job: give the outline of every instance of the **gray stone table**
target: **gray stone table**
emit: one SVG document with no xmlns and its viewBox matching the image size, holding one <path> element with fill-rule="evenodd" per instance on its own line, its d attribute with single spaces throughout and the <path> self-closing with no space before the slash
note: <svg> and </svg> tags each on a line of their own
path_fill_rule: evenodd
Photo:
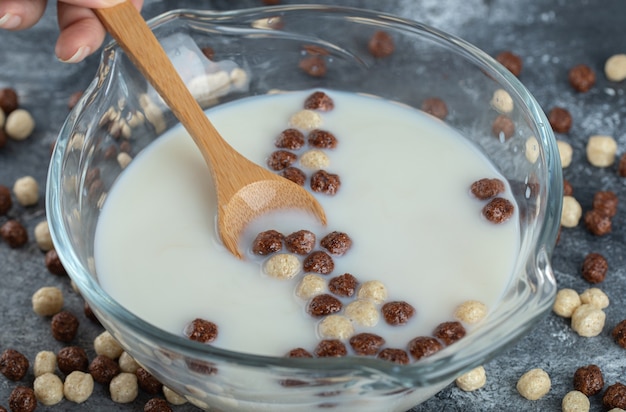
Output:
<svg viewBox="0 0 626 412">
<path fill-rule="evenodd" d="M 618 155 L 626 152 L 626 83 L 611 83 L 604 76 L 603 67 L 607 58 L 616 53 L 626 53 L 626 3 L 622 0 L 536 0 L 518 1 L 496 0 L 406 0 L 402 1 L 339 0 L 318 2 L 364 7 L 390 12 L 430 24 L 466 39 L 492 55 L 509 49 L 523 58 L 524 66 L 520 78 L 546 111 L 557 105 L 565 107 L 574 115 L 571 132 L 556 137 L 570 143 L 574 149 L 572 165 L 564 170 L 564 176 L 573 184 L 575 196 L 586 211 L 590 208 L 593 195 L 597 190 L 614 190 L 622 203 L 614 220 L 612 234 L 600 237 L 592 236 L 581 226 L 564 230 L 553 257 L 553 264 L 559 287 L 570 287 L 580 292 L 592 286 L 581 278 L 580 269 L 584 256 L 592 251 L 604 254 L 610 264 L 606 280 L 598 285 L 611 299 L 603 332 L 598 337 L 582 338 L 572 331 L 567 321 L 551 313 L 536 324 L 532 332 L 485 366 L 488 382 L 481 390 L 466 393 L 451 385 L 414 411 L 560 411 L 562 397 L 572 389 L 572 375 L 579 366 L 595 363 L 603 369 L 606 385 L 619 381 L 626 383 L 626 351 L 613 342 L 610 332 L 617 323 L 626 318 L 626 273 L 624 250 L 626 239 L 626 180 L 617 175 L 616 166 L 602 169 L 592 167 L 585 158 L 585 145 L 590 134 L 612 135 L 619 144 Z M 64 65 L 54 58 L 53 49 L 57 31 L 54 15 L 54 1 L 50 2 L 47 16 L 31 30 L 18 33 L 0 32 L 0 87 L 12 86 L 18 91 L 22 105 L 33 113 L 37 126 L 33 135 L 25 141 L 10 141 L 0 152 L 0 184 L 11 187 L 18 177 L 32 175 L 40 184 L 40 202 L 35 206 L 25 208 L 15 204 L 8 216 L 0 216 L 0 225 L 9 218 L 17 218 L 27 226 L 31 239 L 25 247 L 13 250 L 0 240 L 0 351 L 10 348 L 21 350 L 31 361 L 40 350 L 58 351 L 63 345 L 51 338 L 48 319 L 35 315 L 31 308 L 31 296 L 41 285 L 59 286 L 65 294 L 66 308 L 78 315 L 81 322 L 76 344 L 89 349 L 93 358 L 92 341 L 103 330 L 83 317 L 82 299 L 73 291 L 68 278 L 49 274 L 44 265 L 44 255 L 34 242 L 33 228 L 45 218 L 43 197 L 50 148 L 68 111 L 67 104 L 69 95 L 85 87 L 93 77 L 99 59 L 93 57 L 78 65 Z M 121 405 L 112 402 L 105 388 L 97 384 L 94 393 L 84 404 L 78 405 L 65 401 L 53 407 L 40 406 L 38 410 L 65 411 L 121 411 L 142 410 L 149 395 L 141 394 L 133 404 Z M 543 399 L 533 402 L 523 399 L 515 390 L 517 380 L 526 370 L 537 367 L 545 369 L 552 377 L 552 389 Z M 261 5 L 261 0 L 233 0 L 187 1 L 148 1 L 144 9 L 145 17 L 151 17 L 170 8 L 185 7 L 227 9 Z M 568 69 L 580 62 L 590 66 L 597 72 L 597 85 L 586 94 L 575 93 L 567 82 Z M 17 384 L 32 385 L 32 368 L 21 382 L 13 382 L 0 375 L 0 405 L 8 407 L 8 395 Z M 603 411 L 600 395 L 591 398 L 591 411 Z M 197 410 L 189 405 L 173 408 L 180 412 Z"/>
</svg>

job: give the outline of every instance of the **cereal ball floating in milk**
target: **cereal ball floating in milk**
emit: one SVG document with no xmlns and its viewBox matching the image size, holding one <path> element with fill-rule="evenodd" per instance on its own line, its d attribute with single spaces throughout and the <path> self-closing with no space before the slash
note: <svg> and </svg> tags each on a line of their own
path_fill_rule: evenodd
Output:
<svg viewBox="0 0 626 412">
<path fill-rule="evenodd" d="M 330 165 L 330 160 L 328 156 L 323 151 L 319 150 L 309 150 L 301 155 L 300 160 L 300 165 L 305 168 L 314 170 L 326 168 Z"/>
<path fill-rule="evenodd" d="M 380 316 L 379 312 L 375 304 L 371 300 L 357 299 L 347 305 L 345 309 L 345 315 L 357 324 L 362 326 L 371 327 L 375 326 L 378 323 Z"/>
<path fill-rule="evenodd" d="M 426 336 L 420 336 L 413 339 L 409 342 L 408 347 L 409 351 L 415 360 L 430 356 L 434 354 L 443 348 L 442 343 L 434 337 Z"/>
<path fill-rule="evenodd" d="M 511 113 L 514 108 L 514 102 L 511 96 L 508 92 L 503 89 L 497 89 L 493 94 L 490 103 L 493 108 L 500 113 L 505 114 Z"/>
<path fill-rule="evenodd" d="M 31 114 L 26 109 L 16 109 L 7 115 L 4 126 L 7 136 L 15 140 L 23 140 L 29 137 L 32 133 L 35 127 L 35 122 Z"/>
<path fill-rule="evenodd" d="M 328 131 L 319 129 L 314 129 L 308 134 L 307 139 L 309 145 L 316 148 L 321 149 L 332 149 L 336 148 L 337 144 L 337 139 L 334 134 Z"/>
<path fill-rule="evenodd" d="M 613 137 L 602 135 L 594 135 L 589 138 L 586 148 L 586 153 L 588 161 L 594 166 L 599 167 L 607 167 L 612 165 L 615 160 L 617 149 L 617 143 Z"/>
<path fill-rule="evenodd" d="M 620 82 L 626 79 L 626 54 L 615 54 L 608 59 L 605 63 L 604 69 L 606 77 L 610 81 L 616 82 Z"/>
<path fill-rule="evenodd" d="M 460 321 L 470 324 L 475 324 L 482 320 L 486 317 L 488 310 L 487 306 L 483 303 L 479 301 L 473 300 L 469 300 L 462 303 L 455 309 L 454 313 L 454 317 Z"/>
<path fill-rule="evenodd" d="M 353 296 L 356 290 L 358 283 L 357 279 L 350 273 L 346 273 L 340 276 L 337 276 L 329 280 L 328 289 L 334 294 L 338 296 L 347 297 Z"/>
<path fill-rule="evenodd" d="M 559 316 L 566 318 L 570 318 L 576 309 L 582 304 L 581 299 L 579 295 L 575 290 L 568 288 L 563 288 L 558 291 L 556 295 L 555 301 L 553 305 L 553 311 Z"/>
<path fill-rule="evenodd" d="M 561 220 L 561 226 L 568 228 L 571 228 L 577 226 L 579 222 L 582 215 L 582 208 L 578 201 L 572 196 L 564 196 L 563 198 Z"/>
<path fill-rule="evenodd" d="M 390 348 L 384 348 L 377 356 L 378 359 L 384 360 L 395 363 L 405 365 L 409 363 L 410 361 L 408 353 L 404 349 Z"/>
<path fill-rule="evenodd" d="M 319 323 L 318 328 L 319 335 L 323 338 L 330 339 L 337 339 L 344 340 L 350 338 L 354 333 L 354 328 L 351 321 L 347 317 L 340 315 L 328 315 Z"/>
<path fill-rule="evenodd" d="M 605 323 L 606 314 L 600 309 L 591 304 L 583 304 L 577 308 L 572 315 L 571 320 L 571 328 L 583 337 L 591 337 L 599 335 L 602 331 Z"/>
<path fill-rule="evenodd" d="M 264 270 L 267 275 L 279 279 L 290 279 L 300 272 L 301 268 L 301 264 L 296 255 L 284 253 L 282 254 L 275 254 L 266 261 L 264 266 Z"/>
<path fill-rule="evenodd" d="M 483 387 L 486 383 L 486 374 L 485 370 L 483 366 L 479 366 L 475 368 L 458 377 L 455 381 L 457 387 L 466 392 L 474 391 Z"/>
<path fill-rule="evenodd" d="M 599 309 L 603 309 L 609 306 L 610 301 L 608 296 L 599 288 L 589 288 L 584 291 L 580 295 L 580 300 L 582 304 L 590 304 L 594 306 Z"/>
<path fill-rule="evenodd" d="M 349 341 L 350 345 L 356 354 L 366 356 L 376 355 L 380 349 L 385 343 L 385 339 L 378 335 L 371 333 L 360 333 L 351 337 Z"/>
<path fill-rule="evenodd" d="M 310 181 L 310 187 L 314 192 L 321 193 L 332 196 L 336 194 L 339 189 L 341 185 L 340 177 L 336 174 L 330 173 L 324 170 L 318 170 L 311 176 Z"/>
<path fill-rule="evenodd" d="M 362 284 L 359 288 L 357 292 L 357 298 L 362 299 L 369 300 L 376 304 L 380 304 L 387 300 L 388 294 L 387 290 L 384 284 L 379 281 L 375 280 L 373 281 L 368 281 Z"/>
<path fill-rule="evenodd" d="M 443 322 L 437 326 L 433 332 L 433 335 L 447 345 L 450 345 L 456 342 L 462 338 L 466 335 L 466 330 L 460 322 L 456 321 L 451 321 L 449 322 Z"/>
<path fill-rule="evenodd" d="M 324 339 L 317 345 L 314 351 L 315 355 L 319 357 L 340 357 L 348 355 L 347 349 L 344 343 L 337 339 Z"/>
<path fill-rule="evenodd" d="M 321 115 L 315 111 L 306 109 L 298 112 L 291 116 L 289 120 L 289 126 L 295 128 L 307 131 L 313 130 L 322 126 L 323 122 Z"/>
<path fill-rule="evenodd" d="M 205 343 L 209 343 L 215 341 L 218 335 L 218 326 L 214 323 L 210 321 L 200 318 L 196 318 L 185 327 L 184 334 L 190 339 L 198 342 Z"/>
<path fill-rule="evenodd" d="M 416 312 L 414 307 L 407 302 L 403 301 L 392 301 L 384 304 L 381 309 L 381 312 L 386 322 L 390 325 L 401 325 L 405 324 L 414 316 Z"/>
<path fill-rule="evenodd" d="M 525 398 L 529 400 L 535 400 L 539 399 L 547 394 L 551 388 L 551 381 L 549 375 L 543 370 L 539 368 L 535 368 L 528 371 L 520 377 L 516 385 L 518 392 Z"/>
<path fill-rule="evenodd" d="M 306 179 L 306 175 L 303 171 L 298 168 L 294 167 L 287 167 L 280 173 L 282 177 L 284 177 L 289 180 L 299 185 L 300 186 L 304 186 Z"/>
<path fill-rule="evenodd" d="M 310 231 L 306 230 L 299 230 L 285 237 L 285 246 L 289 252 L 294 253 L 300 255 L 305 255 L 311 252 L 315 245 L 316 241 L 316 237 L 314 233 Z"/>
<path fill-rule="evenodd" d="M 275 230 L 268 230 L 258 234 L 253 241 L 252 246 L 252 252 L 257 255 L 261 255 L 263 256 L 271 254 L 280 251 L 282 248 L 283 235 L 279 232 Z"/>
<path fill-rule="evenodd" d="M 311 315 L 315 317 L 321 317 L 329 315 L 340 312 L 342 310 L 343 306 L 342 302 L 338 299 L 331 295 L 327 294 L 321 294 L 313 297 L 310 301 L 307 308 L 307 312 Z"/>
<path fill-rule="evenodd" d="M 303 269 L 307 272 L 319 273 L 324 275 L 329 274 L 334 270 L 334 262 L 331 256 L 327 253 L 323 251 L 314 251 L 305 258 L 303 262 Z"/>
<path fill-rule="evenodd" d="M 315 110 L 325 112 L 330 111 L 334 109 L 334 102 L 332 98 L 325 93 L 320 91 L 316 91 L 306 98 L 304 104 L 304 109 Z"/>
<path fill-rule="evenodd" d="M 298 150 L 304 145 L 305 141 L 305 137 L 303 133 L 298 130 L 293 128 L 288 128 L 290 129 L 283 130 L 277 137 L 274 143 L 277 148 L 293 150 Z"/>
<path fill-rule="evenodd" d="M 301 280 L 298 285 L 296 289 L 296 295 L 301 298 L 307 300 L 313 297 L 321 294 L 326 292 L 326 282 L 321 276 L 314 274 L 306 274 Z"/>
<path fill-rule="evenodd" d="M 34 205 L 38 202 L 39 196 L 39 186 L 36 180 L 31 176 L 24 176 L 16 180 L 13 187 L 13 192 L 18 202 L 23 206 L 30 206 Z"/>
<path fill-rule="evenodd" d="M 491 200 L 483 207 L 482 212 L 486 219 L 495 224 L 500 224 L 506 222 L 513 214 L 514 210 L 514 206 L 509 200 L 504 198 L 496 197 Z"/>
<path fill-rule="evenodd" d="M 484 178 L 473 182 L 470 188 L 471 193 L 477 198 L 481 200 L 486 200 L 492 198 L 505 191 L 505 186 L 503 181 L 499 179 L 495 178 Z"/>
</svg>

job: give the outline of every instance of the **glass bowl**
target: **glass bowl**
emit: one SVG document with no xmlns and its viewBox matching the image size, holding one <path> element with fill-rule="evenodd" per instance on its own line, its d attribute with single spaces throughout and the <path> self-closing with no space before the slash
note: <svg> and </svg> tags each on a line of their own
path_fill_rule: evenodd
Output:
<svg viewBox="0 0 626 412">
<path fill-rule="evenodd" d="M 178 123 L 114 42 L 103 50 L 99 72 L 65 122 L 54 150 L 48 178 L 47 205 L 51 233 L 59 255 L 76 286 L 104 326 L 138 362 L 161 381 L 199 407 L 226 410 L 307 411 L 314 407 L 336 406 L 343 410 L 374 411 L 404 411 L 426 400 L 463 373 L 488 361 L 525 334 L 551 306 L 557 289 L 549 261 L 561 219 L 562 177 L 559 157 L 552 131 L 540 106 L 516 78 L 486 54 L 462 40 L 417 22 L 365 10 L 316 6 L 279 6 L 228 12 L 174 10 L 150 21 L 150 25 L 202 106 L 207 108 L 234 100 L 275 91 L 321 88 L 370 94 L 419 108 L 423 100 L 435 95 L 447 102 L 449 113 L 444 121 L 482 149 L 509 181 L 519 208 L 520 246 L 514 272 L 498 303 L 485 320 L 463 339 L 432 356 L 406 366 L 363 357 L 292 359 L 244 354 L 204 345 L 156 328 L 122 307 L 100 287 L 94 263 L 94 231 L 107 192 L 123 169 L 110 156 L 124 150 L 124 136 L 132 128 L 132 149 L 134 155 Z M 491 127 L 498 113 L 492 101 L 495 91 L 505 91 L 513 101 L 513 110 L 507 114 L 516 127 L 512 137 L 495 137 Z M 368 41 L 377 30 L 391 34 L 395 47 L 390 56 L 374 57 L 368 49 Z M 303 59 L 313 56 L 323 61 L 323 72 L 306 72 L 299 67 Z M 195 79 L 225 70 L 231 76 L 206 85 L 198 87 Z M 221 61 L 212 63 L 203 52 L 210 45 Z M 137 127 L 130 120 L 138 116 L 148 120 Z M 299 382 L 295 387 L 276 384 L 289 380 Z"/>
</svg>

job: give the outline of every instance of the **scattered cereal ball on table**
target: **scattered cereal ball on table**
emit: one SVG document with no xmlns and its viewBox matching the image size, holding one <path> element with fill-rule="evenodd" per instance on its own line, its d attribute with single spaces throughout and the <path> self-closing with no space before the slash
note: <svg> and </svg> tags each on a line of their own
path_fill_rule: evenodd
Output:
<svg viewBox="0 0 626 412">
<path fill-rule="evenodd" d="M 626 319 L 620 322 L 613 328 L 612 332 L 612 336 L 616 343 L 621 347 L 625 349 L 626 349 Z"/>
<path fill-rule="evenodd" d="M 580 302 L 586 304 L 590 304 L 594 306 L 599 309 L 603 309 L 609 306 L 609 298 L 601 289 L 597 288 L 589 288 L 580 294 Z"/>
<path fill-rule="evenodd" d="M 571 184 L 567 179 L 563 179 L 563 195 L 566 196 L 572 196 L 574 192 L 573 187 Z"/>
<path fill-rule="evenodd" d="M 94 387 L 94 381 L 92 376 L 88 373 L 77 371 L 72 371 L 65 379 L 63 389 L 65 398 L 72 402 L 79 403 L 85 402 L 92 394 Z"/>
<path fill-rule="evenodd" d="M 37 406 L 37 402 L 34 390 L 28 387 L 22 386 L 17 386 L 12 390 L 8 400 L 9 407 L 12 412 L 31 412 L 35 410 Z"/>
<path fill-rule="evenodd" d="M 136 375 L 134 373 L 122 372 L 111 380 L 109 387 L 110 396 L 113 401 L 117 403 L 129 403 L 133 401 L 137 398 L 139 391 Z"/>
<path fill-rule="evenodd" d="M 362 326 L 371 327 L 375 326 L 378 323 L 380 316 L 377 308 L 373 302 L 369 300 L 357 299 L 348 304 L 345 309 L 345 315 L 357 324 Z"/>
<path fill-rule="evenodd" d="M 606 315 L 603 311 L 590 304 L 583 304 L 577 308 L 572 315 L 571 320 L 571 328 L 583 337 L 591 337 L 599 335 L 601 333 L 605 323 Z"/>
<path fill-rule="evenodd" d="M 502 142 L 504 142 L 510 138 L 515 134 L 515 126 L 512 120 L 507 116 L 503 114 L 499 114 L 494 120 L 492 124 L 492 132 L 494 136 L 498 138 Z"/>
<path fill-rule="evenodd" d="M 386 300 L 387 300 L 388 294 L 387 290 L 385 286 L 382 282 L 374 280 L 376 281 L 368 281 L 362 284 L 359 288 L 357 292 L 357 298 L 362 299 L 369 300 L 376 304 L 380 304 Z"/>
<path fill-rule="evenodd" d="M 561 140 L 557 140 L 557 146 L 559 153 L 562 168 L 566 168 L 571 164 L 573 153 L 573 149 L 570 144 L 566 142 Z"/>
<path fill-rule="evenodd" d="M 307 300 L 326 291 L 326 282 L 321 276 L 314 274 L 306 274 L 301 280 L 298 285 L 296 289 L 296 295 L 301 298 Z"/>
<path fill-rule="evenodd" d="M 413 306 L 408 303 L 404 301 L 392 301 L 384 304 L 381 309 L 381 312 L 386 322 L 390 325 L 401 325 L 405 324 L 414 316 L 416 312 Z"/>
<path fill-rule="evenodd" d="M 612 217 L 617 213 L 617 209 L 619 200 L 616 194 L 612 191 L 607 190 L 605 191 L 599 191 L 594 194 L 593 201 L 593 209 L 597 210 L 610 217 Z"/>
<path fill-rule="evenodd" d="M 598 393 L 604 388 L 604 379 L 600 368 L 595 363 L 578 368 L 574 373 L 573 382 L 574 389 L 589 397 Z"/>
<path fill-rule="evenodd" d="M 63 276 L 68 274 L 60 259 L 55 249 L 50 249 L 52 250 L 47 251 L 45 255 L 44 261 L 46 267 L 50 273 L 59 276 Z"/>
<path fill-rule="evenodd" d="M 162 389 L 162 385 L 155 377 L 142 367 L 140 367 L 136 370 L 135 374 L 137 377 L 137 381 L 140 388 L 147 393 L 154 395 L 159 393 Z"/>
<path fill-rule="evenodd" d="M 35 122 L 31 114 L 26 109 L 16 109 L 7 115 L 5 122 L 4 129 L 8 137 L 17 140 L 23 140 L 29 137 L 32 133 L 35 127 Z"/>
<path fill-rule="evenodd" d="M 449 322 L 444 322 L 438 325 L 433 332 L 433 335 L 444 343 L 448 346 L 456 342 L 462 338 L 466 335 L 466 331 L 460 322 L 456 321 L 451 321 Z"/>
<path fill-rule="evenodd" d="M 180 395 L 173 390 L 166 386 L 163 386 L 163 394 L 166 400 L 171 404 L 177 406 L 185 404 L 187 401 L 184 397 Z"/>
<path fill-rule="evenodd" d="M 482 213 L 488 221 L 496 224 L 500 224 L 505 222 L 510 219 L 513 214 L 514 210 L 514 206 L 509 200 L 504 198 L 496 197 L 491 200 L 482 210 Z"/>
<path fill-rule="evenodd" d="M 568 288 L 563 288 L 558 291 L 553 305 L 553 311 L 559 316 L 566 318 L 570 318 L 574 312 L 582 303 L 579 294 L 575 290 Z"/>
<path fill-rule="evenodd" d="M 279 174 L 283 177 L 299 185 L 300 186 L 304 186 L 306 179 L 306 174 L 301 170 L 295 167 L 287 167 Z"/>
<path fill-rule="evenodd" d="M 551 126 L 554 132 L 559 133 L 567 133 L 571 128 L 572 122 L 572 118 L 570 113 L 567 109 L 560 107 L 553 107 L 548 114 L 548 119 Z"/>
<path fill-rule="evenodd" d="M 7 86 L 6 88 L 0 89 L 0 109 L 7 115 L 19 107 L 19 99 L 16 90 Z"/>
<path fill-rule="evenodd" d="M 214 342 L 218 335 L 218 326 L 214 323 L 210 321 L 200 318 L 196 318 L 185 327 L 184 334 L 190 339 L 198 342 L 205 343 L 209 343 Z"/>
<path fill-rule="evenodd" d="M 16 220 L 11 219 L 5 222 L 0 228 L 0 237 L 7 243 L 9 247 L 14 248 L 18 248 L 23 246 L 27 243 L 28 239 L 28 234 L 26 229 L 21 223 Z"/>
<path fill-rule="evenodd" d="M 576 91 L 584 93 L 590 90 L 595 84 L 596 79 L 595 72 L 587 65 L 583 64 L 579 64 L 571 68 L 568 74 L 568 79 L 570 84 Z"/>
<path fill-rule="evenodd" d="M 521 73 L 523 64 L 522 65 L 522 60 L 520 56 L 513 53 L 513 52 L 506 50 L 508 51 L 503 51 L 496 55 L 496 60 L 511 72 L 514 76 L 519 77 Z"/>
<path fill-rule="evenodd" d="M 0 127 L 0 149 L 1 149 L 5 146 L 6 146 L 8 138 L 6 134 L 6 133 L 2 127 Z"/>
<path fill-rule="evenodd" d="M 617 382 L 607 387 L 604 393 L 602 400 L 603 405 L 607 408 L 615 408 L 626 409 L 626 385 L 619 382 Z"/>
<path fill-rule="evenodd" d="M 277 137 L 275 141 L 275 146 L 282 149 L 297 150 L 301 148 L 305 142 L 305 138 L 304 134 L 300 131 L 293 128 L 288 128 L 290 129 L 283 130 Z"/>
<path fill-rule="evenodd" d="M 561 220 L 561 226 L 568 228 L 576 227 L 578 224 L 582 215 L 582 208 L 578 201 L 572 196 L 564 196 L 563 198 Z"/>
<path fill-rule="evenodd" d="M 525 143 L 525 156 L 530 163 L 534 163 L 538 160 L 540 152 L 539 144 L 537 140 L 534 136 L 529 136 Z"/>
<path fill-rule="evenodd" d="M 563 397 L 562 402 L 562 412 L 580 412 L 589 411 L 590 405 L 589 399 L 586 395 L 579 391 L 574 390 L 569 392 Z"/>
<path fill-rule="evenodd" d="M 118 359 L 121 355 L 123 353 L 123 349 L 116 339 L 108 331 L 104 331 L 95 338 L 93 343 L 94 349 L 97 355 L 103 355 L 107 356 L 112 359 Z"/>
<path fill-rule="evenodd" d="M 139 367 L 139 365 L 130 354 L 124 351 L 120 356 L 118 360 L 118 363 L 122 372 L 130 373 L 134 374 Z"/>
<path fill-rule="evenodd" d="M 473 182 L 470 188 L 471 193 L 477 198 L 481 200 L 486 200 L 494 197 L 503 192 L 504 192 L 505 188 L 504 182 L 502 180 L 495 178 L 484 178 Z"/>
<path fill-rule="evenodd" d="M 464 302 L 457 306 L 454 312 L 454 317 L 460 321 L 470 324 L 475 324 L 484 319 L 488 313 L 488 309 L 486 305 L 482 302 L 474 300 L 469 300 Z"/>
<path fill-rule="evenodd" d="M 448 109 L 445 101 L 439 98 L 435 97 L 431 97 L 424 100 L 421 105 L 421 110 L 437 118 L 442 120 L 446 118 L 448 114 Z"/>
<path fill-rule="evenodd" d="M 323 251 L 314 251 L 305 258 L 303 262 L 303 267 L 304 271 L 309 272 L 317 273 L 326 275 L 331 273 L 334 269 L 334 262 L 331 256 L 327 253 Z"/>
<path fill-rule="evenodd" d="M 313 110 L 318 110 L 324 112 L 330 111 L 334 109 L 334 102 L 332 98 L 325 93 L 321 91 L 314 92 L 305 99 L 304 105 L 304 109 Z"/>
<path fill-rule="evenodd" d="M 490 103 L 493 108 L 500 113 L 505 114 L 511 113 L 514 108 L 514 102 L 512 98 L 508 92 L 503 89 L 497 89 L 493 94 Z"/>
<path fill-rule="evenodd" d="M 528 371 L 521 376 L 518 381 L 516 387 L 521 396 L 529 400 L 535 400 L 539 399 L 548 393 L 551 387 L 551 381 L 549 375 L 543 370 L 539 368 L 535 368 Z"/>
<path fill-rule="evenodd" d="M 62 292 L 59 288 L 52 286 L 44 287 L 37 290 L 33 295 L 31 300 L 33 311 L 40 316 L 51 316 L 61 311 L 64 304 L 64 300 Z"/>
<path fill-rule="evenodd" d="M 318 128 L 324 123 L 321 116 L 318 112 L 311 110 L 301 110 L 290 117 L 289 124 L 291 127 L 308 131 Z"/>
<path fill-rule="evenodd" d="M 31 206 L 37 203 L 39 199 L 39 186 L 36 180 L 31 176 L 25 176 L 16 180 L 13 187 L 13 192 L 18 202 L 23 206 Z"/>
<path fill-rule="evenodd" d="M 347 297 L 351 297 L 355 293 L 358 283 L 357 279 L 349 273 L 345 273 L 345 274 L 335 277 L 329 280 L 328 287 L 330 291 L 334 294 L 338 296 Z"/>
<path fill-rule="evenodd" d="M 5 349 L 0 358 L 0 372 L 8 379 L 12 381 L 19 381 L 25 376 L 28 371 L 30 365 L 28 359 L 23 354 L 16 350 L 12 349 Z"/>
<path fill-rule="evenodd" d="M 60 402 L 64 396 L 64 384 L 58 376 L 52 373 L 45 373 L 35 378 L 33 385 L 33 389 L 37 400 L 42 404 L 48 406 L 54 405 Z"/>
<path fill-rule="evenodd" d="M 103 355 L 98 355 L 90 362 L 88 370 L 94 380 L 99 383 L 105 385 L 109 385 L 112 379 L 120 373 L 121 373 L 121 369 L 118 363 L 113 360 L 107 356 Z"/>
<path fill-rule="evenodd" d="M 300 272 L 301 268 L 301 264 L 296 255 L 282 253 L 284 254 L 276 254 L 272 256 L 265 262 L 264 269 L 265 272 L 268 276 L 279 279 L 290 279 Z M 304 269 L 307 271 L 312 271 L 310 270 Z"/>
<path fill-rule="evenodd" d="M 12 206 L 12 201 L 11 192 L 9 188 L 5 186 L 1 185 L 0 186 L 0 216 L 5 215 L 6 215 L 11 208 Z"/>
<path fill-rule="evenodd" d="M 457 387 L 466 392 L 474 391 L 479 389 L 483 387 L 486 383 L 486 374 L 485 370 L 483 366 L 479 366 L 471 370 L 458 377 L 455 381 Z"/>
<path fill-rule="evenodd" d="M 594 166 L 599 167 L 606 167 L 610 166 L 614 163 L 617 150 L 617 143 L 613 137 L 602 135 L 594 135 L 589 138 L 586 148 L 586 153 L 588 161 Z"/>
<path fill-rule="evenodd" d="M 87 354 L 83 348 L 76 346 L 68 346 L 60 349 L 57 353 L 57 365 L 60 371 L 67 375 L 74 371 L 87 372 L 89 364 Z"/>
<path fill-rule="evenodd" d="M 270 154 L 267 160 L 267 164 L 269 168 L 275 171 L 279 171 L 284 169 L 292 165 L 297 159 L 297 155 L 291 152 L 284 150 L 277 150 Z"/>
<path fill-rule="evenodd" d="M 44 220 L 40 222 L 36 225 L 34 230 L 35 240 L 37 244 L 41 250 L 46 252 L 54 248 L 52 241 L 48 225 L 48 222 Z"/>
<path fill-rule="evenodd" d="M 584 223 L 585 227 L 588 231 L 594 235 L 598 236 L 602 236 L 607 234 L 611 232 L 612 226 L 611 217 L 607 216 L 600 210 L 593 209 L 586 212 L 584 216 Z"/>
<path fill-rule="evenodd" d="M 301 70 L 307 74 L 312 77 L 322 77 L 326 75 L 327 69 L 326 62 L 322 56 L 316 55 L 305 57 L 300 61 L 298 66 Z"/>
<path fill-rule="evenodd" d="M 74 339 L 78 331 L 79 323 L 77 317 L 68 311 L 62 311 L 52 316 L 51 325 L 52 336 L 58 341 L 68 343 Z"/>
<path fill-rule="evenodd" d="M 410 362 L 409 357 L 407 352 L 401 349 L 393 348 L 386 348 L 378 353 L 377 358 L 383 360 L 399 364 L 405 365 Z"/>
<path fill-rule="evenodd" d="M 151 398 L 145 403 L 143 411 L 146 412 L 172 412 L 172 408 L 171 408 L 166 400 L 161 398 Z"/>
<path fill-rule="evenodd" d="M 323 338 L 330 339 L 337 339 L 344 340 L 350 338 L 354 333 L 354 328 L 351 321 L 347 317 L 340 315 L 331 315 L 324 317 L 318 326 L 319 335 Z"/>
<path fill-rule="evenodd" d="M 626 79 L 626 54 L 615 54 L 607 59 L 605 63 L 604 70 L 606 76 L 609 81 L 620 82 Z"/>
<path fill-rule="evenodd" d="M 302 167 L 315 170 L 320 169 L 327 168 L 330 164 L 330 160 L 328 156 L 323 151 L 319 150 L 309 150 L 301 155 L 300 159 L 300 163 Z"/>
<path fill-rule="evenodd" d="M 608 263 L 605 257 L 598 253 L 593 252 L 586 255 L 583 262 L 582 267 L 582 275 L 584 279 L 591 283 L 599 283 L 605 280 L 606 274 L 608 270 Z"/>
<path fill-rule="evenodd" d="M 304 255 L 310 253 L 313 249 L 315 245 L 316 241 L 316 237 L 314 233 L 310 231 L 306 230 L 299 230 L 285 237 L 285 246 L 288 251 L 295 254 Z"/>
<path fill-rule="evenodd" d="M 433 337 L 424 336 L 420 336 L 413 339 L 409 342 L 408 347 L 409 351 L 415 360 L 430 356 L 434 354 L 443 348 L 441 342 Z"/>
<path fill-rule="evenodd" d="M 376 355 L 380 349 L 385 343 L 385 339 L 378 335 L 371 333 L 360 333 L 351 337 L 349 341 L 350 345 L 354 351 L 358 355 L 367 356 Z"/>
<path fill-rule="evenodd" d="M 345 345 L 340 340 L 334 339 L 326 339 L 319 342 L 314 351 L 315 355 L 319 357 L 341 357 L 347 355 L 347 349 Z"/>
<path fill-rule="evenodd" d="M 346 233 L 337 231 L 333 231 L 322 238 L 319 244 L 331 254 L 336 256 L 340 256 L 345 254 L 349 250 L 352 245 L 352 240 Z"/>
<path fill-rule="evenodd" d="M 50 351 L 39 351 L 36 356 L 33 365 L 33 371 L 35 378 L 45 373 L 54 373 L 56 366 L 57 361 L 55 352 Z"/>
<path fill-rule="evenodd" d="M 252 245 L 252 253 L 259 255 L 268 255 L 272 253 L 280 251 L 282 248 L 283 235 L 279 232 L 275 230 L 268 230 L 258 234 L 255 238 Z"/>
<path fill-rule="evenodd" d="M 321 294 L 313 297 L 310 301 L 307 307 L 307 312 L 311 315 L 315 317 L 321 317 L 340 312 L 343 306 L 342 302 L 338 299 L 328 294 Z"/>
<path fill-rule="evenodd" d="M 394 40 L 390 34 L 382 30 L 378 30 L 371 36 L 368 42 L 368 49 L 371 55 L 377 58 L 382 58 L 390 56 L 394 52 L 395 48 Z"/>
</svg>

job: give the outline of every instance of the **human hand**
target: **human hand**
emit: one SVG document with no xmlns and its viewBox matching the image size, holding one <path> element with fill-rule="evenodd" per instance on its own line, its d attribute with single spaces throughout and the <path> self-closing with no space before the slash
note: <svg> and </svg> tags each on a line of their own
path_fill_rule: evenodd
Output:
<svg viewBox="0 0 626 412">
<path fill-rule="evenodd" d="M 57 6 L 57 16 L 60 33 L 55 48 L 55 54 L 62 62 L 73 63 L 80 62 L 99 48 L 103 42 L 106 35 L 105 29 L 91 9 L 109 7 L 120 3 L 125 0 L 59 0 Z M 31 27 L 41 19 L 46 8 L 46 0 L 0 0 L 0 28 L 8 30 L 23 30 Z M 130 0 L 139 10 L 143 4 L 143 0 Z"/>
</svg>

